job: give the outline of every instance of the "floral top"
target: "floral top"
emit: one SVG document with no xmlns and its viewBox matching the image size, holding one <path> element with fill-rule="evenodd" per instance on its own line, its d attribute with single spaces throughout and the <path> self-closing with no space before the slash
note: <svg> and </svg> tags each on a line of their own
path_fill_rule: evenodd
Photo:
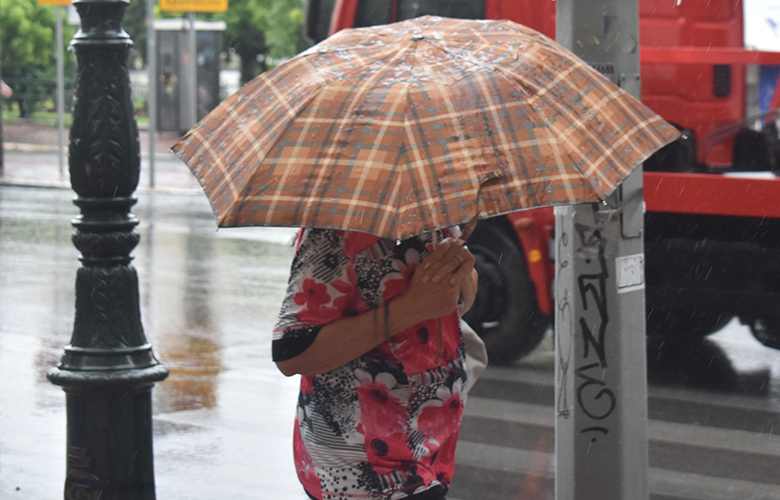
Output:
<svg viewBox="0 0 780 500">
<path fill-rule="evenodd" d="M 433 489 L 445 492 L 453 474 L 455 451 L 466 394 L 467 381 L 458 315 L 457 311 L 442 319 L 440 344 L 438 320 L 428 320 L 397 334 L 387 342 L 344 366 L 320 375 L 302 376 L 294 436 L 294 458 L 299 479 L 310 496 L 320 499 L 401 499 Z M 273 353 L 275 362 L 292 358 L 310 346 L 322 326 L 343 316 L 355 315 L 380 307 L 382 303 L 404 292 L 415 268 L 427 255 L 425 244 L 432 237 L 420 236 L 397 243 L 366 234 L 308 228 L 302 233 L 293 263 L 288 290 L 273 335 Z M 458 237 L 459 229 L 444 231 L 444 236 Z"/>
</svg>

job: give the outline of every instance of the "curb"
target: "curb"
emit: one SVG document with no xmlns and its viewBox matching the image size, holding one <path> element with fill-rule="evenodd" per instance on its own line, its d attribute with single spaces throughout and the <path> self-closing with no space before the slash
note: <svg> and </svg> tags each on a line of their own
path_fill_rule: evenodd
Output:
<svg viewBox="0 0 780 500">
<path fill-rule="evenodd" d="M 64 181 L 60 182 L 54 181 L 39 181 L 15 179 L 10 179 L 0 175 L 0 186 L 4 186 L 24 188 L 62 189 L 72 190 L 71 183 Z M 156 186 L 152 188 L 148 186 L 140 185 L 132 192 L 137 193 L 153 193 L 176 194 L 186 195 L 199 194 L 203 194 L 202 189 L 190 188 L 166 187 L 160 187 Z"/>
<path fill-rule="evenodd" d="M 56 153 L 61 149 L 57 146 L 45 145 L 37 144 L 15 143 L 10 143 L 4 142 L 3 145 L 4 150 L 12 151 L 29 152 L 45 152 Z M 67 153 L 68 149 L 66 145 L 65 149 L 65 153 Z"/>
</svg>

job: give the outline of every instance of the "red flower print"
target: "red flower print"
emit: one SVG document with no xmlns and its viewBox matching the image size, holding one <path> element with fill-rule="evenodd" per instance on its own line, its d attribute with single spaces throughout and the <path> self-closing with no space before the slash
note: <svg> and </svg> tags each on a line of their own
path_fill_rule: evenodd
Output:
<svg viewBox="0 0 780 500">
<path fill-rule="evenodd" d="M 405 410 L 399 399 L 390 392 L 397 383 L 392 375 L 385 373 L 379 373 L 374 380 L 368 379 L 363 381 L 357 388 L 358 397 L 361 413 L 361 422 L 365 436 L 390 433 L 403 430 L 405 426 Z"/>
<path fill-rule="evenodd" d="M 441 405 L 432 405 L 424 407 L 418 418 L 418 428 L 422 434 L 428 437 L 434 437 L 440 432 L 455 428 L 460 420 L 464 406 L 459 393 L 450 396 L 443 401 Z"/>
<path fill-rule="evenodd" d="M 299 421 L 297 418 L 295 422 L 294 444 L 293 442 L 294 452 L 294 458 L 296 469 L 299 479 L 306 490 L 315 495 L 321 498 L 321 484 L 313 466 L 311 457 L 302 440 L 299 430 Z"/>
<path fill-rule="evenodd" d="M 459 324 L 457 313 L 453 313 L 441 319 L 442 330 L 441 347 L 441 357 L 437 361 L 437 353 L 439 345 L 439 320 L 428 320 L 398 334 L 394 338 L 396 342 L 395 349 L 395 354 L 398 360 L 402 363 L 407 374 L 417 374 L 433 369 L 438 365 L 447 364 L 457 356 L 457 348 L 460 341 Z"/>
<path fill-rule="evenodd" d="M 310 308 L 317 308 L 330 302 L 331 298 L 327 290 L 327 286 L 323 283 L 319 283 L 315 280 L 307 277 L 302 284 L 302 291 L 295 294 L 294 299 L 295 303 L 299 305 L 305 305 Z"/>
<path fill-rule="evenodd" d="M 379 436 L 366 436 L 365 448 L 368 461 L 379 475 L 385 475 L 397 471 L 400 463 L 413 463 L 413 458 L 410 449 L 403 433 L 397 432 L 396 433 Z"/>
<path fill-rule="evenodd" d="M 346 311 L 350 305 L 356 286 L 356 282 L 357 280 L 355 271 L 352 266 L 348 266 L 346 280 L 335 280 L 330 284 L 341 294 L 334 299 L 334 307 L 342 312 Z"/>
<path fill-rule="evenodd" d="M 433 368 L 437 365 L 436 360 L 436 350 L 437 322 L 434 320 L 424 322 L 402 332 L 395 337 L 395 355 L 399 361 L 403 364 L 405 371 L 409 374 L 415 374 L 424 372 Z"/>
<path fill-rule="evenodd" d="M 298 313 L 298 317 L 301 322 L 312 325 L 324 325 L 342 317 L 342 311 L 334 307 L 318 307 L 320 308 L 308 309 L 303 309 Z"/>
<path fill-rule="evenodd" d="M 383 295 L 383 300 L 387 301 L 405 292 L 407 288 L 415 269 L 420 261 L 420 255 L 418 251 L 413 249 L 406 250 L 403 260 L 393 259 L 393 271 L 387 274 L 383 279 L 384 292 Z"/>
<path fill-rule="evenodd" d="M 304 395 L 309 395 L 313 393 L 313 381 L 311 376 L 302 376 L 301 379 L 300 389 L 300 393 Z"/>
</svg>

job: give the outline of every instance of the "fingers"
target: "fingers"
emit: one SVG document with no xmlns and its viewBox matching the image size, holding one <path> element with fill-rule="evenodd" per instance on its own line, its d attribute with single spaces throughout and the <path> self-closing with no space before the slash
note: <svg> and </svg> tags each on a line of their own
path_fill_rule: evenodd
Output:
<svg viewBox="0 0 780 500">
<path fill-rule="evenodd" d="M 439 317 L 443 316 L 451 312 L 456 309 L 460 290 L 460 286 L 445 282 L 441 283 L 433 283 L 422 266 L 418 266 L 413 275 L 409 287 L 405 293 L 411 295 L 412 299 L 412 303 L 421 305 L 430 318 Z"/>
<path fill-rule="evenodd" d="M 447 275 L 452 273 L 460 266 L 463 259 L 458 253 L 463 244 L 462 241 L 449 238 L 444 240 L 434 248 L 429 243 L 427 246 L 429 255 L 423 263 L 423 267 L 426 272 L 427 276 L 435 282 L 438 282 Z"/>
<path fill-rule="evenodd" d="M 449 238 L 440 243 L 435 249 L 429 244 L 428 249 L 430 254 L 423 263 L 423 268 L 425 271 L 425 280 L 430 280 L 435 283 L 446 281 L 452 284 L 457 283 L 469 275 L 474 266 L 475 259 L 465 246 L 465 242 L 459 239 L 455 239 Z"/>
<path fill-rule="evenodd" d="M 459 265 L 454 272 L 454 273 L 450 278 L 450 283 L 453 284 L 459 283 L 470 276 L 475 264 L 475 259 L 465 246 L 462 247 L 460 253 L 456 255 L 459 259 Z"/>
</svg>

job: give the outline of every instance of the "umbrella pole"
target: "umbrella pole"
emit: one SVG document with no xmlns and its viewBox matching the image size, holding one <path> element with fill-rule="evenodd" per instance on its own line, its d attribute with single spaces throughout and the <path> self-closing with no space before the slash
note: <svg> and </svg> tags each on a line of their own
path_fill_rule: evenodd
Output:
<svg viewBox="0 0 780 500">
<path fill-rule="evenodd" d="M 555 480 L 556 500 L 639 500 L 648 498 L 648 471 L 644 282 L 643 221 L 640 169 L 629 178 L 606 206 L 586 205 L 556 208 L 556 283 L 555 290 L 556 410 L 555 433 L 556 476 Z M 557 0 L 557 40 L 588 62 L 613 69 L 612 80 L 639 98 L 639 52 L 624 49 L 638 46 L 638 2 L 621 0 Z"/>
</svg>

